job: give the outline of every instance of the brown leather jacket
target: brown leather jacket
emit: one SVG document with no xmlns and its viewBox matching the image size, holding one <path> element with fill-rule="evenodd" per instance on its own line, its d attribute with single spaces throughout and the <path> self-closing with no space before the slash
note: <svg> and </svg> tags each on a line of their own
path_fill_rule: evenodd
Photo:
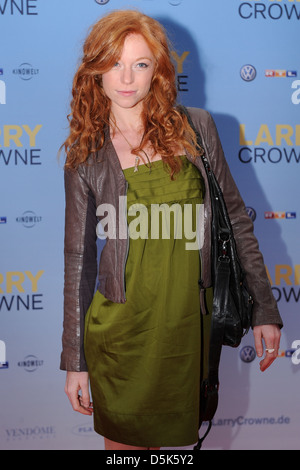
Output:
<svg viewBox="0 0 300 470">
<path fill-rule="evenodd" d="M 99 290 L 107 299 L 119 303 L 126 302 L 124 275 L 128 249 L 126 210 L 120 204 L 119 196 L 126 196 L 127 184 L 107 128 L 104 146 L 99 150 L 95 159 L 91 158 L 76 171 L 65 171 L 66 210 L 65 215 L 65 267 L 63 347 L 60 369 L 72 371 L 86 371 L 87 367 L 85 362 L 83 346 L 85 316 L 94 295 L 97 272 L 97 261 L 96 228 L 98 221 L 95 210 L 101 204 L 107 203 L 116 208 L 116 232 L 120 236 L 108 239 L 101 253 L 98 272 Z M 253 233 L 253 225 L 247 213 L 242 199 L 227 165 L 215 125 L 209 113 L 201 109 L 189 108 L 195 127 L 199 130 L 209 161 L 223 191 L 234 232 L 239 256 L 246 275 L 247 281 L 254 299 L 253 326 L 265 324 L 278 324 L 281 328 L 282 322 L 266 273 L 263 258 L 259 250 L 257 241 Z M 201 305 L 203 300 L 204 289 L 211 285 L 210 251 L 210 229 L 211 213 L 209 192 L 206 190 L 204 202 L 204 242 L 201 252 L 203 288 L 200 293 Z M 187 153 L 188 158 L 194 163 L 201 173 L 207 188 L 206 174 L 200 156 L 194 161 Z"/>
</svg>

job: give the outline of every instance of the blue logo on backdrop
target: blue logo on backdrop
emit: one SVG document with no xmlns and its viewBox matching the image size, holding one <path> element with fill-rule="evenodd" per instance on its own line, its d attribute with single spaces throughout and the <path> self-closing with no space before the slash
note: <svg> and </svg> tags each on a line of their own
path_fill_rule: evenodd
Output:
<svg viewBox="0 0 300 470">
<path fill-rule="evenodd" d="M 29 228 L 31 228 L 35 226 L 37 222 L 38 223 L 41 222 L 42 218 L 41 216 L 37 216 L 33 211 L 26 211 L 22 214 L 23 215 L 16 218 L 16 222 L 21 223 L 24 227 Z"/>
<path fill-rule="evenodd" d="M 102 5 L 104 5 L 108 3 L 110 1 L 108 0 L 95 0 L 97 4 Z"/>
<path fill-rule="evenodd" d="M 256 70 L 254 66 L 247 64 L 249 65 L 244 65 L 241 69 L 240 73 L 241 77 L 244 81 L 252 81 L 255 79 L 256 75 Z"/>
<path fill-rule="evenodd" d="M 240 352 L 240 357 L 243 362 L 249 363 L 253 361 L 256 357 L 256 353 L 254 348 L 251 346 L 246 346 L 242 348 Z"/>
<path fill-rule="evenodd" d="M 43 366 L 44 362 L 43 360 L 39 360 L 36 356 L 32 355 L 29 355 L 25 357 L 24 360 L 18 362 L 18 366 L 22 368 L 24 368 L 25 371 L 30 372 L 35 372 L 38 368 L 39 367 Z"/>
<path fill-rule="evenodd" d="M 255 221 L 256 217 L 256 212 L 253 208 L 249 207 L 246 207 L 246 212 L 247 210 L 248 215 L 252 221 L 253 222 Z"/>
<path fill-rule="evenodd" d="M 39 73 L 39 69 L 35 68 L 29 63 L 23 63 L 13 70 L 13 74 L 17 75 L 18 76 L 23 80 L 27 81 L 32 79 L 33 77 Z"/>
<path fill-rule="evenodd" d="M 86 424 L 83 424 L 75 426 L 72 430 L 72 433 L 78 436 L 83 437 L 91 437 L 95 436 L 94 426 L 89 423 Z"/>
</svg>

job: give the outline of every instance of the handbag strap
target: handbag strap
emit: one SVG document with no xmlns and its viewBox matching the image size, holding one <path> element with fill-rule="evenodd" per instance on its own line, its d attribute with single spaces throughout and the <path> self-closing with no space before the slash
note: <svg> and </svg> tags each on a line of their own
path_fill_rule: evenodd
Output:
<svg viewBox="0 0 300 470">
<path fill-rule="evenodd" d="M 225 322 L 225 315 L 220 316 L 213 313 L 222 309 L 222 305 L 213 305 L 213 310 L 212 314 L 210 338 L 209 353 L 208 377 L 204 384 L 207 403 L 206 411 L 203 421 L 209 421 L 208 428 L 203 437 L 198 439 L 198 442 L 194 448 L 196 450 L 200 450 L 204 439 L 210 430 L 212 425 L 212 420 L 215 414 L 218 404 L 219 374 L 219 366 L 223 341 Z M 195 133 L 197 140 L 197 147 L 205 169 L 208 181 L 211 200 L 212 210 L 214 221 L 218 218 L 216 201 L 219 191 L 222 194 L 205 152 L 200 133 L 196 129 L 188 111 L 183 105 L 177 107 L 187 118 L 190 126 Z M 226 256 L 220 257 L 219 262 L 217 273 L 218 279 L 215 279 L 215 289 L 219 289 L 218 285 L 223 287 L 219 297 L 219 292 L 215 292 L 214 298 L 219 298 L 224 299 L 224 305 L 226 302 L 226 294 L 229 288 L 229 275 L 230 271 Z M 224 228 L 226 235 L 227 227 Z"/>
</svg>

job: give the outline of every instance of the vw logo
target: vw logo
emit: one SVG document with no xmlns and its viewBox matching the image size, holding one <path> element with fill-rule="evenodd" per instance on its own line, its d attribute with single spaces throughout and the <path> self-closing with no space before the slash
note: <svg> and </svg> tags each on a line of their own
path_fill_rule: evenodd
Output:
<svg viewBox="0 0 300 470">
<path fill-rule="evenodd" d="M 97 4 L 104 5 L 108 3 L 110 1 L 108 0 L 95 0 Z"/>
<path fill-rule="evenodd" d="M 255 349 L 251 346 L 246 346 L 242 348 L 240 352 L 240 357 L 243 362 L 249 363 L 253 361 L 255 359 L 256 355 Z"/>
<path fill-rule="evenodd" d="M 250 65 L 244 65 L 241 69 L 240 73 L 241 77 L 244 81 L 251 81 L 255 79 L 256 75 L 256 70 L 254 66 Z"/>
<path fill-rule="evenodd" d="M 256 212 L 253 208 L 249 207 L 246 207 L 246 212 L 247 210 L 248 215 L 252 221 L 253 222 L 255 221 L 256 217 Z"/>
</svg>

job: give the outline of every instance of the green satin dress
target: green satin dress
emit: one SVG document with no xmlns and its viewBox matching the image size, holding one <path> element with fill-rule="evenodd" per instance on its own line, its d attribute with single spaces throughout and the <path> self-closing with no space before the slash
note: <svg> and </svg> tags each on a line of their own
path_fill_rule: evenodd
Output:
<svg viewBox="0 0 300 470">
<path fill-rule="evenodd" d="M 200 260 L 198 248 L 188 249 L 192 242 L 191 236 L 196 229 L 197 210 L 203 199 L 203 181 L 198 169 L 184 157 L 182 157 L 183 168 L 173 182 L 162 161 L 152 163 L 151 170 L 145 165 L 140 165 L 137 173 L 131 167 L 123 171 L 128 184 L 127 202 L 129 234 L 129 249 L 125 272 L 127 301 L 123 304 L 112 303 L 97 291 L 86 317 L 85 340 L 85 353 L 89 371 L 94 411 L 94 427 L 96 432 L 114 441 L 133 446 L 156 447 L 175 447 L 191 445 L 197 441 L 198 430 L 200 370 L 200 311 L 199 294 Z"/>
</svg>

